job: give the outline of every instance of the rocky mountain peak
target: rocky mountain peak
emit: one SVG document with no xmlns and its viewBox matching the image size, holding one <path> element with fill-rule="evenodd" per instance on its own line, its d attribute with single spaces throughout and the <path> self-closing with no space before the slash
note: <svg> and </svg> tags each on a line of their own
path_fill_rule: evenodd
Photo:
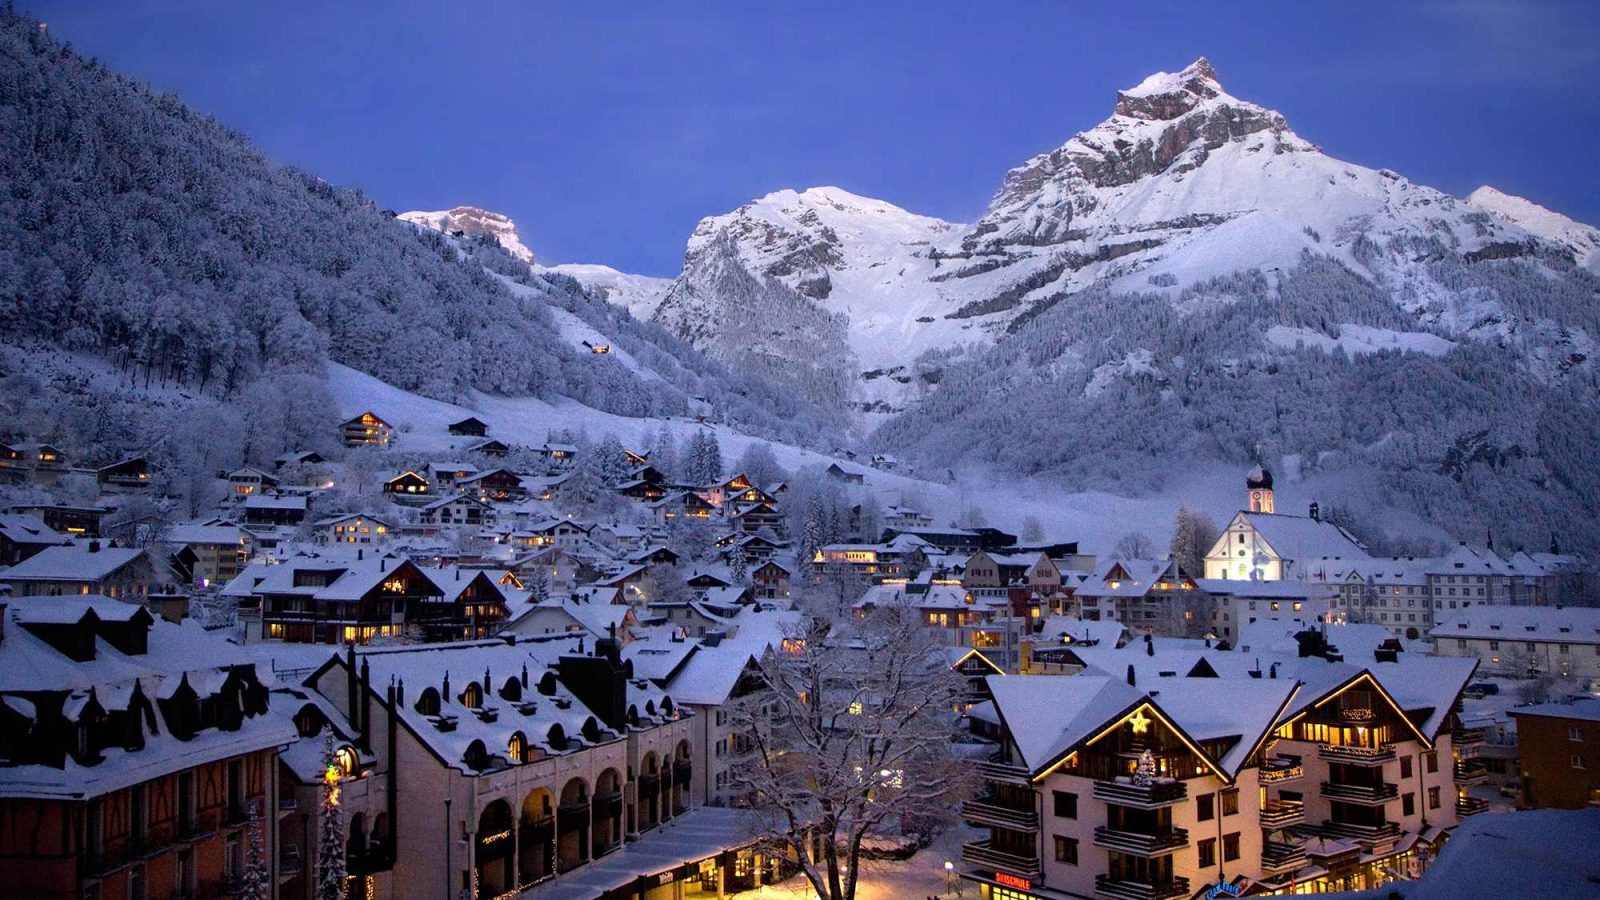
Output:
<svg viewBox="0 0 1600 900">
<path fill-rule="evenodd" d="M 411 211 L 398 214 L 398 219 L 451 234 L 459 234 L 470 237 L 492 236 L 513 256 L 531 264 L 535 262 L 534 253 L 521 241 L 515 221 L 504 214 L 474 206 L 463 205 L 440 211 Z"/>
<path fill-rule="evenodd" d="M 1223 93 L 1214 69 L 1204 56 L 1178 73 L 1159 72 L 1152 75 L 1133 88 L 1117 93 L 1116 115 L 1145 120 L 1170 120 L 1178 118 L 1191 111 L 1203 100 L 1214 98 Z"/>
</svg>

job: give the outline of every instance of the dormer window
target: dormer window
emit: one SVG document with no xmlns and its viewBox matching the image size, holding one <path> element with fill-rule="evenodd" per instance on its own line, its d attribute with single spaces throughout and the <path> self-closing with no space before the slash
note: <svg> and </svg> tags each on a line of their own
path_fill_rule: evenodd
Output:
<svg viewBox="0 0 1600 900">
<path fill-rule="evenodd" d="M 526 761 L 526 739 L 521 732 L 516 732 L 512 736 L 508 744 L 507 756 L 510 761 L 521 764 Z"/>
<path fill-rule="evenodd" d="M 423 690 L 414 706 L 418 713 L 428 716 L 435 716 L 440 713 L 441 699 L 437 689 L 430 687 Z"/>
<path fill-rule="evenodd" d="M 483 692 L 481 686 L 475 682 L 471 682 L 462 693 L 460 701 L 463 706 L 469 709 L 478 709 L 482 707 L 483 703 Z"/>
</svg>

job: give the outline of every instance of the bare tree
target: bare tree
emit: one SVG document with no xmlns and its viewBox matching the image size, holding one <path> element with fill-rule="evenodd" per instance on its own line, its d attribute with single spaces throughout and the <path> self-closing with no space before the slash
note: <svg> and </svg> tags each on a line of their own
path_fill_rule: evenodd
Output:
<svg viewBox="0 0 1600 900">
<path fill-rule="evenodd" d="M 1147 535 L 1141 532 L 1131 532 L 1124 535 L 1118 542 L 1115 548 L 1116 557 L 1126 560 L 1152 558 L 1156 551 L 1155 542 Z"/>
<path fill-rule="evenodd" d="M 960 723 L 954 711 L 963 692 L 962 680 L 948 667 L 936 638 L 921 627 L 912 608 L 893 606 L 878 609 L 837 629 L 815 618 L 795 630 L 762 664 L 771 691 L 734 707 L 733 724 L 753 742 L 754 762 L 733 771 L 734 782 L 761 812 L 757 834 L 774 850 L 793 856 L 819 898 L 852 900 L 856 893 L 862 842 L 871 837 L 911 833 L 922 835 L 953 817 L 953 805 L 966 793 L 968 781 L 950 746 Z"/>
</svg>

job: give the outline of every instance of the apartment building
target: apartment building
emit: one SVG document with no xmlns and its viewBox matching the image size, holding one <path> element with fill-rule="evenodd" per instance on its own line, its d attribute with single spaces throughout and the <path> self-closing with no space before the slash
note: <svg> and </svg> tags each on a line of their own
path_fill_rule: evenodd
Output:
<svg viewBox="0 0 1600 900">
<path fill-rule="evenodd" d="M 1165 639 L 1073 649 L 1083 675 L 989 678 L 1000 736 L 994 759 L 981 765 L 988 789 L 963 811 L 969 823 L 990 828 L 989 836 L 966 846 L 963 875 L 989 900 L 1097 898 L 1140 900 L 1201 896 L 1211 889 L 1250 894 L 1370 889 L 1425 867 L 1449 829 L 1484 807 L 1465 792 L 1483 774 L 1473 747 L 1482 740 L 1461 727 L 1455 711 L 1475 662 L 1416 656 L 1385 645 L 1369 651 L 1369 659 L 1344 661 L 1320 631 L 1306 630 L 1295 652 L 1221 650 L 1208 642 Z"/>
</svg>

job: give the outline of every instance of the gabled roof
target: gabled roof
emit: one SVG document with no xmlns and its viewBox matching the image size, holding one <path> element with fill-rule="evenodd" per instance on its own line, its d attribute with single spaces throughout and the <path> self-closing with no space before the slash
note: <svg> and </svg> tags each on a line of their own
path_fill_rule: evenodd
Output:
<svg viewBox="0 0 1600 900">
<path fill-rule="evenodd" d="M 47 547 L 16 565 L 0 572 L 0 581 L 43 581 L 88 582 L 101 580 L 145 557 L 145 551 L 139 548 L 101 546 L 95 551 L 82 543 Z"/>
<path fill-rule="evenodd" d="M 1452 614 L 1428 633 L 1436 640 L 1458 638 L 1592 644 L 1600 643 L 1600 608 L 1578 607 L 1477 606 Z"/>
<path fill-rule="evenodd" d="M 22 513 L 0 513 L 0 536 L 15 544 L 40 545 L 64 544 L 70 540 L 67 536 L 53 530 L 35 515 Z"/>
<path fill-rule="evenodd" d="M 1302 562 L 1323 557 L 1364 557 L 1368 555 L 1363 545 L 1341 527 L 1325 521 L 1293 515 L 1240 512 L 1238 516 L 1246 520 L 1255 530 L 1260 537 L 1281 559 Z"/>
</svg>

